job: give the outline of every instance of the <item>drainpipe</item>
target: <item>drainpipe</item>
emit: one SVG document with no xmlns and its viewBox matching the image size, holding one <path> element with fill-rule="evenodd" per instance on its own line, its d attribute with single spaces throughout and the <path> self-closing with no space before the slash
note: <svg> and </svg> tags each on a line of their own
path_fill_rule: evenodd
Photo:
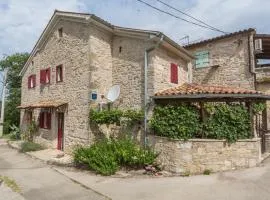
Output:
<svg viewBox="0 0 270 200">
<path fill-rule="evenodd" d="M 148 94 L 148 63 L 148 57 L 149 53 L 155 49 L 162 43 L 164 36 L 162 33 L 160 36 L 160 39 L 156 45 L 151 47 L 147 49 L 145 49 L 144 58 L 144 91 L 144 144 L 146 148 L 147 142 L 147 112 Z M 150 40 L 153 39 L 152 37 Z"/>
</svg>

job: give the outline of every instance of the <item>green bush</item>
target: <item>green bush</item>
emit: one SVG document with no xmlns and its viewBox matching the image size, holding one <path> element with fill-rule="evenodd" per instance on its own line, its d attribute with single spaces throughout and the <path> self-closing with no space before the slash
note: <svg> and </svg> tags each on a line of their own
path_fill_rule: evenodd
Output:
<svg viewBox="0 0 270 200">
<path fill-rule="evenodd" d="M 120 119 L 122 115 L 122 111 L 116 109 L 110 110 L 97 111 L 92 109 L 93 110 L 90 110 L 89 116 L 90 120 L 96 123 L 97 124 L 112 124 L 117 123 L 115 124 L 120 124 Z"/>
<path fill-rule="evenodd" d="M 203 130 L 207 138 L 216 139 L 226 139 L 230 143 L 237 141 L 239 139 L 245 139 L 251 137 L 251 124 L 248 111 L 243 105 L 237 104 L 230 105 L 226 104 L 220 104 L 208 105 L 209 116 L 207 120 L 204 124 L 204 128 Z"/>
<path fill-rule="evenodd" d="M 125 138 L 121 139 L 115 140 L 117 139 L 103 140 L 98 142 L 89 147 L 81 147 L 75 148 L 73 153 L 74 157 L 74 162 L 78 165 L 86 165 L 90 169 L 95 171 L 103 175 L 109 175 L 113 174 L 121 167 L 132 167 L 136 168 L 141 167 L 148 164 L 152 164 L 157 156 L 154 152 L 148 149 L 146 150 L 141 148 L 137 145 L 130 139 Z"/>
<path fill-rule="evenodd" d="M 175 105 L 157 106 L 155 107 L 153 115 L 150 121 L 150 126 L 152 130 L 154 130 L 155 134 L 171 138 L 184 139 L 186 140 L 193 137 L 199 131 L 201 127 L 200 118 L 199 112 L 196 107 L 189 105 L 184 104 L 180 105 Z"/>
<path fill-rule="evenodd" d="M 19 151 L 23 152 L 36 151 L 38 151 L 43 149 L 45 148 L 41 145 L 33 142 L 31 142 L 25 141 L 27 142 L 23 142 L 21 145 L 21 150 Z"/>
</svg>

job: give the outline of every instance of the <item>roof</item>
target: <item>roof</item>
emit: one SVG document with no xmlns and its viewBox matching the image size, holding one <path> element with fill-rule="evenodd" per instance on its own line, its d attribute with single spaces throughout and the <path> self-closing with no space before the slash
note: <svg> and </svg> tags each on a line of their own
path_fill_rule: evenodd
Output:
<svg viewBox="0 0 270 200">
<path fill-rule="evenodd" d="M 110 23 L 93 14 L 85 13 L 80 13 L 63 11 L 55 10 L 55 11 L 44 30 L 35 45 L 28 59 L 20 73 L 20 75 L 23 75 L 31 61 L 33 57 L 38 50 L 39 49 L 38 47 L 44 44 L 44 43 L 48 38 L 49 37 L 45 37 L 50 34 L 52 29 L 53 29 L 55 24 L 57 23 L 59 19 L 74 19 L 83 21 L 85 23 L 93 22 L 94 23 L 117 35 L 118 34 L 127 34 L 134 37 L 141 35 L 147 36 L 149 38 L 153 37 L 151 36 L 157 37 L 161 37 L 163 34 L 163 40 L 173 47 L 181 53 L 185 59 L 190 60 L 194 59 L 194 56 L 180 45 L 176 42 L 161 32 L 159 31 L 137 29 L 122 27 L 113 25 Z"/>
<path fill-rule="evenodd" d="M 204 85 L 194 84 L 185 83 L 185 84 L 158 92 L 157 92 L 153 98 L 155 99 L 174 98 L 180 98 L 178 99 L 185 98 L 238 98 L 253 98 L 270 99 L 270 95 L 266 95 L 259 91 L 240 88 L 231 87 L 227 86 L 209 85 Z"/>
<path fill-rule="evenodd" d="M 257 31 L 253 28 L 248 28 L 250 29 L 246 29 L 231 33 L 226 34 L 219 36 L 208 39 L 193 43 L 189 44 L 184 46 L 184 48 L 189 48 L 200 45 L 205 44 L 211 42 L 217 41 L 223 39 L 228 38 L 241 34 L 243 34 L 251 32 L 255 32 Z"/>
<path fill-rule="evenodd" d="M 49 101 L 42 101 L 30 104 L 21 105 L 16 108 L 22 109 L 39 108 L 56 108 L 61 106 L 67 104 L 67 102 L 59 101 L 51 100 L 47 100 Z"/>
</svg>

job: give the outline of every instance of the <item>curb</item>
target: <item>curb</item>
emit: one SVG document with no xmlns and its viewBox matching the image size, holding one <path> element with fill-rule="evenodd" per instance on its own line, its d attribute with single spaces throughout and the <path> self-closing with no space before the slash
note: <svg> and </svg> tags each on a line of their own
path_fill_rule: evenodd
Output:
<svg viewBox="0 0 270 200">
<path fill-rule="evenodd" d="M 46 161 L 32 155 L 27 152 L 21 154 L 24 154 L 34 159 L 41 161 L 45 164 L 46 164 L 52 169 L 58 173 L 66 177 L 72 181 L 73 182 L 80 185 L 81 186 L 88 190 L 90 190 L 95 193 L 104 197 L 109 200 L 111 200 L 113 199 L 95 190 L 80 182 L 68 176 L 55 168 L 54 167 L 54 166 L 65 167 L 73 167 L 73 166 L 57 164 L 50 163 L 50 161 Z M 8 139 L 7 143 L 10 148 L 15 149 L 19 151 L 19 148 L 16 147 L 10 144 L 10 142 Z"/>
<path fill-rule="evenodd" d="M 64 173 L 53 167 L 51 168 L 60 174 L 66 177 L 75 183 L 78 184 L 86 189 L 90 190 L 96 193 L 97 194 L 102 196 L 109 200 L 111 200 L 113 199 L 103 194 L 98 191 L 95 190 L 84 184 L 80 182 L 75 179 L 72 178 L 68 176 Z"/>
</svg>

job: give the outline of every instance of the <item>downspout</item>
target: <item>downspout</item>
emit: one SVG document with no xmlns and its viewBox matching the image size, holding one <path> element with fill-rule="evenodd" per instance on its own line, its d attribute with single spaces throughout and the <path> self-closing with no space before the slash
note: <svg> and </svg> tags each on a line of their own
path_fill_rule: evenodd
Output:
<svg viewBox="0 0 270 200">
<path fill-rule="evenodd" d="M 147 142 L 147 113 L 148 95 L 148 63 L 148 57 L 149 53 L 155 49 L 162 43 L 164 36 L 162 33 L 160 39 L 156 45 L 149 48 L 145 49 L 144 58 L 145 63 L 144 64 L 144 144 L 146 148 Z"/>
<path fill-rule="evenodd" d="M 248 37 L 248 49 L 249 57 L 248 55 L 249 69 L 250 73 L 254 76 L 254 87 L 255 91 L 257 89 L 256 84 L 256 73 L 254 68 L 255 68 L 256 63 L 253 61 L 255 60 L 254 49 L 253 45 L 251 49 L 251 43 L 250 39 L 251 35 L 253 37 L 253 41 L 252 41 L 254 44 L 254 36 L 253 34 L 249 34 Z M 252 60 L 253 58 L 254 60 Z"/>
</svg>

